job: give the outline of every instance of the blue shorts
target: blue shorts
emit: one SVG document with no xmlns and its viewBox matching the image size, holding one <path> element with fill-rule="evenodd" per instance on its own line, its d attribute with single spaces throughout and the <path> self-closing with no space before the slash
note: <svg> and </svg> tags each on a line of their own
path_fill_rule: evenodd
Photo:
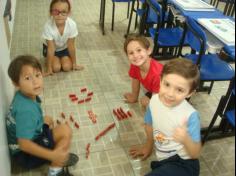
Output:
<svg viewBox="0 0 236 176">
<path fill-rule="evenodd" d="M 53 54 L 59 58 L 61 58 L 65 56 L 69 56 L 69 52 L 67 48 L 65 49 L 64 50 L 55 52 L 55 54 Z M 43 44 L 43 56 L 46 57 L 47 55 L 47 45 Z"/>
<path fill-rule="evenodd" d="M 161 161 L 155 161 L 151 162 L 151 166 L 152 170 L 151 172 L 145 175 L 146 176 L 199 176 L 200 170 L 199 160 L 197 159 L 191 159 L 185 160 L 181 158 L 177 155 L 174 156 L 169 158 Z"/>
<path fill-rule="evenodd" d="M 42 165 L 50 162 L 50 161 L 40 158 L 37 157 L 30 154 L 26 153 L 22 151 L 21 151 L 17 153 L 12 158 L 15 163 L 16 161 L 16 164 L 21 166 L 22 167 L 26 169 L 33 169 L 38 167 Z M 54 142 L 52 132 L 47 124 L 44 124 L 43 127 L 43 131 L 41 135 L 32 142 L 34 142 L 43 147 L 49 149 L 53 149 L 54 147 Z"/>
</svg>

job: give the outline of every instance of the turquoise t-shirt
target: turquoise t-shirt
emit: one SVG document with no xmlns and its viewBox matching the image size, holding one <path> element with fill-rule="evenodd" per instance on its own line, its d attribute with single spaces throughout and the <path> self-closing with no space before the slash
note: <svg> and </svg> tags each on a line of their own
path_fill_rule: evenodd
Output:
<svg viewBox="0 0 236 176">
<path fill-rule="evenodd" d="M 6 123 L 8 142 L 9 148 L 12 155 L 20 151 L 19 148 L 17 141 L 18 138 L 33 140 L 39 136 L 42 132 L 43 120 L 43 116 L 41 106 L 41 101 L 39 97 L 38 98 L 37 96 L 35 101 L 24 95 L 19 91 L 18 90 L 15 94 L 15 95 L 6 118 Z"/>
</svg>

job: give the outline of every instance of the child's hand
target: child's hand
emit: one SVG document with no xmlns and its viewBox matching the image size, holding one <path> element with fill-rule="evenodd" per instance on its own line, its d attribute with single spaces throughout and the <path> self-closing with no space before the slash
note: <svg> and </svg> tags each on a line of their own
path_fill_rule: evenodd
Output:
<svg viewBox="0 0 236 176">
<path fill-rule="evenodd" d="M 45 71 L 43 74 L 43 77 L 49 76 L 54 74 L 53 73 L 52 69 L 48 69 L 46 73 Z"/>
<path fill-rule="evenodd" d="M 147 96 L 143 96 L 140 100 L 141 105 L 145 108 L 149 105 L 150 100 Z"/>
<path fill-rule="evenodd" d="M 136 103 L 137 101 L 137 100 L 133 95 L 132 93 L 126 93 L 124 94 L 125 102 L 128 103 Z"/>
<path fill-rule="evenodd" d="M 54 123 L 52 117 L 48 116 L 45 116 L 44 119 L 44 123 L 48 125 L 51 130 L 54 126 Z"/>
<path fill-rule="evenodd" d="M 187 138 L 188 138 L 187 125 L 187 120 L 185 120 L 181 126 L 176 128 L 174 131 L 173 138 L 175 141 L 180 143 L 184 144 Z"/>
<path fill-rule="evenodd" d="M 142 161 L 147 159 L 151 154 L 152 152 L 152 148 L 146 145 L 145 145 L 141 147 L 132 147 L 129 152 L 130 156 L 134 159 L 139 158 L 137 157 L 141 157 L 141 159 Z"/>
<path fill-rule="evenodd" d="M 84 68 L 84 66 L 80 65 L 73 64 L 73 70 L 83 70 Z"/>
</svg>

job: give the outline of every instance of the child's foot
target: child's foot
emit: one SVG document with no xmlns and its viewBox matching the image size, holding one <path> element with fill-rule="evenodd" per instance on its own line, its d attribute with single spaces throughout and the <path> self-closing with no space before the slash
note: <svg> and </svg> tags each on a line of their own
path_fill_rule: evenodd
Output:
<svg viewBox="0 0 236 176">
<path fill-rule="evenodd" d="M 77 71 L 82 70 L 84 69 L 84 66 L 80 65 L 75 65 L 74 67 L 73 65 L 73 70 L 79 70 Z"/>
<path fill-rule="evenodd" d="M 71 153 L 69 153 L 69 157 L 67 161 L 64 166 L 64 167 L 68 167 L 73 166 L 79 161 L 79 157 L 75 154 Z"/>
</svg>

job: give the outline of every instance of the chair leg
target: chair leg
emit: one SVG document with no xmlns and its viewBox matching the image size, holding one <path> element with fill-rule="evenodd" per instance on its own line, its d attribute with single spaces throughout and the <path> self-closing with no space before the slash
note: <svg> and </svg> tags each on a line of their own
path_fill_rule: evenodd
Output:
<svg viewBox="0 0 236 176">
<path fill-rule="evenodd" d="M 203 144 L 207 141 L 209 134 L 211 131 L 216 121 L 218 116 L 221 115 L 221 114 L 223 110 L 222 110 L 225 97 L 223 96 L 222 96 L 218 105 L 216 112 L 215 112 L 213 117 L 211 121 L 209 126 L 208 126 L 207 130 L 204 135 L 202 140 L 202 144 Z"/>
<path fill-rule="evenodd" d="M 208 94 L 210 94 L 212 90 L 214 82 L 215 81 L 211 81 L 210 86 L 208 90 Z"/>
<path fill-rule="evenodd" d="M 130 0 L 128 3 L 127 16 L 127 20 L 129 18 L 130 8 Z"/>
<path fill-rule="evenodd" d="M 114 28 L 114 24 L 115 10 L 115 3 L 113 1 L 112 14 L 112 25 L 111 29 L 113 32 Z"/>
<path fill-rule="evenodd" d="M 131 6 L 131 10 L 129 18 L 128 26 L 127 31 L 125 36 L 126 38 L 129 34 L 132 21 L 133 13 L 135 9 L 134 10 L 135 1 L 133 0 Z M 137 15 L 137 14 L 136 13 L 136 15 Z"/>
</svg>

